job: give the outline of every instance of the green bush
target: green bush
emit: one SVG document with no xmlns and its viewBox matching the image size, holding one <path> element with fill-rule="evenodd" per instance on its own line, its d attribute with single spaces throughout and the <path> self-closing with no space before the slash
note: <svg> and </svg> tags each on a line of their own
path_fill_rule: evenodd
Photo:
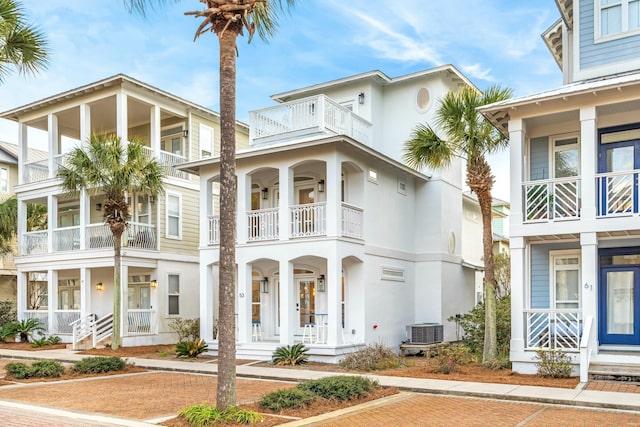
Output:
<svg viewBox="0 0 640 427">
<path fill-rule="evenodd" d="M 193 341 L 184 341 L 177 344 L 175 351 L 178 357 L 195 358 L 204 352 L 208 351 L 208 345 L 202 338 L 198 338 Z"/>
<path fill-rule="evenodd" d="M 42 323 L 39 319 L 35 318 L 30 318 L 14 322 L 10 324 L 14 331 L 15 331 L 15 335 L 19 335 L 21 342 L 29 342 L 29 338 L 32 338 L 35 332 L 41 332 L 45 330 Z"/>
<path fill-rule="evenodd" d="M 61 343 L 61 339 L 59 336 L 53 335 L 47 338 L 49 346 L 50 345 L 57 344 Z"/>
<path fill-rule="evenodd" d="M 454 372 L 458 365 L 470 362 L 469 348 L 458 345 L 439 345 L 435 353 L 432 357 L 435 366 L 434 367 L 435 371 L 439 373 L 448 374 Z"/>
<path fill-rule="evenodd" d="M 571 358 L 560 350 L 547 350 L 541 349 L 536 351 L 536 365 L 538 370 L 538 374 L 544 377 L 557 378 L 567 378 L 571 376 L 572 370 Z"/>
<path fill-rule="evenodd" d="M 15 326 L 13 322 L 0 326 L 0 342 L 6 342 L 7 340 L 15 338 L 17 334 L 15 330 Z"/>
<path fill-rule="evenodd" d="M 274 411 L 279 411 L 290 408 L 297 409 L 305 407 L 316 399 L 314 393 L 308 390 L 303 390 L 298 387 L 293 387 L 295 388 L 282 389 L 268 393 L 261 398 L 258 403 L 262 408 Z"/>
<path fill-rule="evenodd" d="M 31 372 L 30 367 L 23 363 L 19 362 L 13 362 L 6 365 L 5 368 L 6 372 L 12 377 L 16 379 L 25 379 L 30 377 Z"/>
<path fill-rule="evenodd" d="M 484 334 L 485 316 L 484 303 L 480 302 L 468 313 L 463 315 L 459 318 L 451 317 L 448 320 L 459 324 L 463 331 L 462 342 L 473 354 L 482 355 L 484 344 Z M 496 316 L 498 355 L 508 355 L 511 336 L 511 305 L 510 296 L 498 297 L 496 301 Z"/>
<path fill-rule="evenodd" d="M 296 386 L 302 390 L 310 391 L 317 396 L 329 400 L 339 400 L 344 401 L 368 396 L 376 387 L 378 383 L 365 377 L 355 376 L 336 376 L 332 377 L 328 377 L 317 380 L 306 381 Z"/>
<path fill-rule="evenodd" d="M 47 337 L 42 336 L 44 337 L 38 338 L 33 338 L 31 343 L 31 347 L 37 348 L 49 345 L 49 342 L 47 338 Z"/>
<path fill-rule="evenodd" d="M 15 303 L 8 301 L 0 301 L 0 327 L 17 320 L 16 312 L 15 307 Z"/>
<path fill-rule="evenodd" d="M 169 323 L 169 327 L 175 331 L 178 335 L 178 342 L 182 342 L 190 339 L 194 341 L 198 339 L 200 335 L 200 322 L 199 318 L 192 319 L 174 318 Z"/>
<path fill-rule="evenodd" d="M 349 354 L 339 362 L 340 366 L 346 369 L 361 371 L 381 370 L 406 366 L 404 360 L 390 348 L 378 343 L 369 345 L 363 349 Z"/>
<path fill-rule="evenodd" d="M 233 422 L 241 424 L 249 424 L 262 421 L 264 417 L 253 411 L 241 409 L 234 407 L 230 407 L 222 411 L 213 406 L 203 405 L 194 405 L 179 411 L 178 415 L 192 425 L 196 427 L 213 425 L 219 422 Z"/>
<path fill-rule="evenodd" d="M 126 365 L 125 361 L 119 357 L 109 357 L 99 356 L 97 357 L 88 357 L 74 363 L 72 370 L 75 373 L 100 373 L 112 371 L 119 371 L 124 369 Z"/>
<path fill-rule="evenodd" d="M 65 370 L 61 363 L 55 360 L 44 360 L 35 362 L 31 366 L 31 377 L 60 377 L 65 371 Z"/>
<path fill-rule="evenodd" d="M 272 356 L 272 363 L 281 366 L 291 365 L 292 366 L 306 364 L 310 355 L 307 354 L 308 350 L 301 342 L 296 344 L 287 346 L 279 347 L 275 350 Z"/>
</svg>

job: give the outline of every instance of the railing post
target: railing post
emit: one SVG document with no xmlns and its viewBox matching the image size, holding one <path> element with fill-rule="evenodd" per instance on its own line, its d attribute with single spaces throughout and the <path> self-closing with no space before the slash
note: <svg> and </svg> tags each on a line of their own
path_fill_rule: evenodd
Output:
<svg viewBox="0 0 640 427">
<path fill-rule="evenodd" d="M 318 95 L 317 100 L 317 110 L 318 128 L 320 132 L 324 132 L 326 127 L 325 120 L 325 96 L 323 95 Z"/>
</svg>

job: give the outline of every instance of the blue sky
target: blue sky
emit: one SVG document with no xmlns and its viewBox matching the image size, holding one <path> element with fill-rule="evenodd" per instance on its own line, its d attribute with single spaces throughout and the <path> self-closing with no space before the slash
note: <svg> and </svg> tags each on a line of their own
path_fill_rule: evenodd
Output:
<svg viewBox="0 0 640 427">
<path fill-rule="evenodd" d="M 517 95 L 525 95 L 560 86 L 562 82 L 560 71 L 539 36 L 559 17 L 554 0 L 450 0 L 443 2 L 428 0 L 406 0 L 402 2 L 377 0 L 302 0 L 289 16 L 283 16 L 278 34 L 267 44 L 256 38 L 249 46 L 244 38 L 240 38 L 237 77 L 237 118 L 247 122 L 249 111 L 274 104 L 269 95 L 376 69 L 394 77 L 448 63 L 453 64 L 482 89 L 495 82 L 512 87 Z M 119 73 L 123 73 L 217 111 L 218 107 L 218 50 L 216 35 L 206 34 L 194 43 L 193 36 L 199 21 L 182 13 L 202 8 L 198 0 L 183 0 L 143 17 L 129 14 L 120 0 L 101 1 L 95 0 L 22 0 L 29 17 L 48 37 L 51 50 L 51 62 L 48 70 L 34 77 L 10 76 L 0 86 L 0 112 Z M 492 161 L 497 180 L 494 196 L 508 200 L 508 178 L 502 165 L 508 157 L 503 153 Z M 0 140 L 17 143 L 17 127 L 11 123 L 0 119 Z"/>
</svg>

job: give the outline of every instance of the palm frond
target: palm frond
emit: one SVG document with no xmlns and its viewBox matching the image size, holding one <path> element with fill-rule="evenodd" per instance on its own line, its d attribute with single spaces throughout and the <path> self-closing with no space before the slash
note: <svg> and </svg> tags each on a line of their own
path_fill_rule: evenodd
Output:
<svg viewBox="0 0 640 427">
<path fill-rule="evenodd" d="M 437 169 L 448 166 L 455 154 L 452 145 L 438 136 L 436 132 L 428 125 L 418 125 L 412 133 L 410 139 L 405 143 L 405 147 L 404 159 L 410 167 L 417 169 L 426 166 Z"/>
</svg>

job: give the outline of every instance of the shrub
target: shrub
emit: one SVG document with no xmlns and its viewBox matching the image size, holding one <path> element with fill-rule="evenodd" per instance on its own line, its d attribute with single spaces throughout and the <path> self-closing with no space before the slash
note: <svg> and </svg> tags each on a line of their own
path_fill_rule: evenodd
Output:
<svg viewBox="0 0 640 427">
<path fill-rule="evenodd" d="M 277 365 L 282 366 L 290 365 L 291 366 L 306 364 L 310 355 L 307 354 L 308 350 L 301 342 L 296 344 L 287 346 L 279 347 L 275 350 L 272 356 L 272 362 Z"/>
<path fill-rule="evenodd" d="M 123 370 L 127 363 L 119 357 L 108 357 L 100 356 L 98 357 L 88 357 L 76 362 L 72 368 L 72 371 L 76 373 L 99 373 Z"/>
<path fill-rule="evenodd" d="M 208 350 L 208 345 L 202 338 L 198 338 L 193 341 L 184 341 L 177 344 L 175 351 L 178 357 L 195 358 L 204 352 Z"/>
<path fill-rule="evenodd" d="M 179 411 L 178 415 L 186 420 L 187 422 L 196 427 L 213 425 L 218 422 L 233 422 L 241 424 L 248 424 L 262 421 L 263 417 L 255 412 L 234 407 L 230 407 L 222 411 L 219 410 L 215 407 L 203 404 L 199 405 L 194 405 Z"/>
<path fill-rule="evenodd" d="M 547 350 L 541 349 L 536 351 L 536 355 L 538 374 L 544 377 L 557 378 L 567 378 L 571 376 L 572 370 L 571 358 L 560 350 Z"/>
<path fill-rule="evenodd" d="M 42 332 L 44 329 L 42 322 L 36 318 L 28 318 L 30 319 L 25 319 L 11 323 L 12 326 L 15 331 L 16 335 L 19 335 L 21 342 L 29 342 L 29 338 L 31 338 L 35 332 Z"/>
<path fill-rule="evenodd" d="M 0 327 L 0 342 L 6 342 L 7 340 L 15 338 L 17 334 L 14 323 L 12 322 L 13 323 L 8 323 L 1 326 Z"/>
<path fill-rule="evenodd" d="M 309 391 L 322 398 L 330 400 L 351 400 L 357 398 L 364 397 L 370 394 L 377 386 L 377 382 L 364 377 L 356 376 L 335 376 L 333 377 L 328 377 L 317 380 L 305 381 L 297 386 L 299 389 Z"/>
<path fill-rule="evenodd" d="M 178 342 L 182 342 L 190 339 L 194 341 L 198 339 L 200 335 L 200 321 L 198 318 L 192 319 L 174 318 L 169 323 L 169 327 L 175 331 L 178 335 Z"/>
<path fill-rule="evenodd" d="M 47 338 L 48 337 L 42 337 L 38 339 L 34 338 L 33 339 L 31 343 L 31 347 L 38 348 L 38 347 L 42 347 L 50 344 Z"/>
<path fill-rule="evenodd" d="M 458 318 L 454 317 L 447 319 L 458 323 L 462 329 L 462 343 L 474 354 L 481 355 L 483 351 L 484 341 L 484 336 L 485 314 L 484 303 L 480 302 L 470 312 L 465 314 Z M 511 336 L 511 307 L 510 296 L 498 297 L 496 301 L 496 316 L 498 355 L 508 355 Z"/>
<path fill-rule="evenodd" d="M 29 378 L 31 372 L 29 368 L 26 364 L 19 362 L 13 362 L 6 365 L 5 368 L 6 372 L 12 377 L 16 379 L 22 379 Z"/>
<path fill-rule="evenodd" d="M 308 390 L 304 390 L 297 387 L 294 388 L 282 389 L 268 393 L 261 398 L 258 403 L 260 407 L 274 411 L 291 408 L 296 409 L 300 409 L 308 405 L 316 399 L 314 393 Z"/>
<path fill-rule="evenodd" d="M 58 336 L 54 335 L 47 337 L 48 343 L 48 344 L 52 345 L 54 344 L 58 344 L 61 342 L 61 338 Z"/>
<path fill-rule="evenodd" d="M 65 370 L 61 363 L 55 360 L 44 360 L 35 362 L 31 366 L 31 377 L 59 377 L 63 374 Z"/>
<path fill-rule="evenodd" d="M 435 371 L 439 373 L 448 374 L 454 372 L 459 364 L 467 363 L 469 360 L 469 348 L 457 345 L 439 345 L 433 357 Z"/>
<path fill-rule="evenodd" d="M 361 371 L 368 371 L 395 368 L 406 365 L 403 359 L 390 348 L 378 343 L 369 345 L 363 349 L 348 355 L 338 363 L 340 366 L 346 369 Z"/>
<path fill-rule="evenodd" d="M 16 312 L 15 308 L 15 304 L 10 301 L 0 301 L 0 327 L 17 320 Z"/>
</svg>

